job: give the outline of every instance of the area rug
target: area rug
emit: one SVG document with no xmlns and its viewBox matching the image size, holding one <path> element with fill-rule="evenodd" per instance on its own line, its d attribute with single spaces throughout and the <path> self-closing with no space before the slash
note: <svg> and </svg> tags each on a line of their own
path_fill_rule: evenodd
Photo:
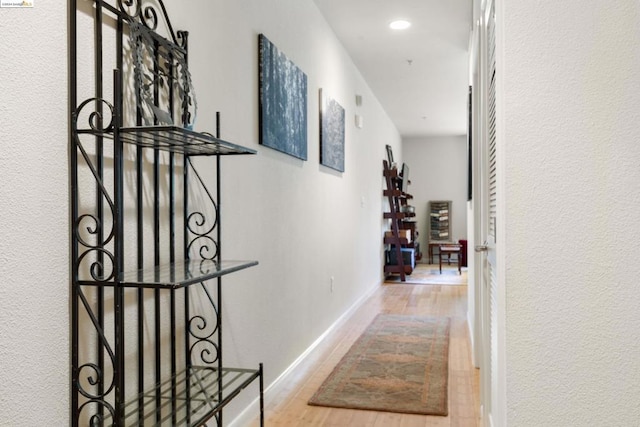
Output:
<svg viewBox="0 0 640 427">
<path fill-rule="evenodd" d="M 456 265 L 443 265 L 442 274 L 439 273 L 439 264 L 417 264 L 413 271 L 410 275 L 406 275 L 406 281 L 402 282 L 399 275 L 388 276 L 385 280 L 386 283 L 426 284 L 433 285 L 467 285 L 467 269 L 463 267 L 461 274 L 459 274 Z"/>
<path fill-rule="evenodd" d="M 450 319 L 399 315 L 379 314 L 352 346 L 318 390 L 307 403 L 311 405 L 429 415 L 448 415 L 448 359 Z"/>
</svg>

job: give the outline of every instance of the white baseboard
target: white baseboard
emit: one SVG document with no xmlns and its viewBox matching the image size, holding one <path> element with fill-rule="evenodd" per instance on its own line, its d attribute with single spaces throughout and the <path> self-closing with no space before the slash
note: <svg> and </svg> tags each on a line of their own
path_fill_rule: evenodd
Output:
<svg viewBox="0 0 640 427">
<path fill-rule="evenodd" d="M 370 289 L 351 306 L 318 338 L 281 374 L 270 385 L 265 388 L 264 393 L 265 406 L 269 400 L 269 396 L 276 395 L 287 383 L 288 378 L 299 364 L 303 362 L 327 337 L 332 332 L 348 320 L 351 315 L 382 285 L 378 284 Z M 229 427 L 241 427 L 248 426 L 256 417 L 259 412 L 259 397 L 251 402 L 243 412 L 230 422 Z"/>
<path fill-rule="evenodd" d="M 470 342 L 470 344 L 472 363 L 475 369 L 480 367 L 480 362 L 477 358 L 478 351 L 475 347 L 476 344 L 473 323 L 473 319 L 471 319 L 469 310 L 467 312 L 466 321 Z"/>
</svg>

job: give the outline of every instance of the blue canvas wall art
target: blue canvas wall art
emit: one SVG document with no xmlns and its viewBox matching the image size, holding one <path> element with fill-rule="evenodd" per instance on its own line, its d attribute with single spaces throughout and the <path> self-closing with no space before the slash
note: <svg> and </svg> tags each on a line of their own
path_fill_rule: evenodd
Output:
<svg viewBox="0 0 640 427">
<path fill-rule="evenodd" d="M 263 34 L 259 34 L 259 112 L 260 144 L 267 146 L 301 159 L 307 160 L 307 75 L 274 46 Z"/>
<path fill-rule="evenodd" d="M 320 163 L 323 165 L 341 172 L 345 170 L 344 164 L 345 160 L 345 110 L 337 101 L 323 94 L 321 89 L 320 94 Z"/>
</svg>

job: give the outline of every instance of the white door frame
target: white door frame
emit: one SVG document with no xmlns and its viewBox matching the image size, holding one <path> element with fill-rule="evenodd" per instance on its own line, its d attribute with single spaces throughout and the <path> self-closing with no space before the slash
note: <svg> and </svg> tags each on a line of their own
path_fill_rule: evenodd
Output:
<svg viewBox="0 0 640 427">
<path fill-rule="evenodd" d="M 469 263 L 469 289 L 473 294 L 468 303 L 473 306 L 470 332 L 472 336 L 472 354 L 474 366 L 480 369 L 482 361 L 481 307 L 481 263 L 482 259 L 480 254 L 474 252 L 475 245 L 482 243 L 481 216 L 481 197 L 480 184 L 481 180 L 480 165 L 480 156 L 481 112 L 480 108 L 481 96 L 480 73 L 480 19 L 474 16 L 473 28 L 470 45 L 470 78 L 472 89 L 472 121 L 470 129 L 472 144 L 471 148 L 472 164 L 472 196 L 470 212 L 472 219 L 471 233 L 469 241 L 468 255 Z"/>
<path fill-rule="evenodd" d="M 505 80 L 503 48 L 504 44 L 503 34 L 504 22 L 504 6 L 505 0 L 493 0 L 495 4 L 496 16 L 496 71 L 499 77 L 497 81 L 496 94 L 496 133 L 498 168 L 497 187 L 498 191 L 496 215 L 497 219 L 496 230 L 496 248 L 498 293 L 496 293 L 497 305 L 497 348 L 496 352 L 497 360 L 497 381 L 494 402 L 494 412 L 497 422 L 496 426 L 502 426 L 507 427 L 507 395 L 506 374 L 507 370 L 506 347 L 506 262 L 506 227 L 505 166 L 507 161 L 505 156 L 504 107 L 504 84 Z"/>
<path fill-rule="evenodd" d="M 488 131 L 486 119 L 487 113 L 487 25 L 491 8 L 495 7 L 496 17 L 495 53 L 496 59 L 496 124 L 497 194 L 495 231 L 496 241 L 489 242 L 492 249 L 489 253 L 495 267 L 497 289 L 494 296 L 496 302 L 493 320 L 495 329 L 492 343 L 491 331 L 487 330 L 490 313 L 486 253 L 473 252 L 473 282 L 475 286 L 474 294 L 474 360 L 481 369 L 481 401 L 484 424 L 489 427 L 506 426 L 506 368 L 505 345 L 505 244 L 504 166 L 503 98 L 502 45 L 501 23 L 503 0 L 476 0 L 481 3 L 479 18 L 475 23 L 474 30 L 479 34 L 478 43 L 471 43 L 477 50 L 477 62 L 471 64 L 474 88 L 473 163 L 474 182 L 472 207 L 474 220 L 474 237 L 475 245 L 479 245 L 486 241 L 488 236 L 487 175 L 487 147 Z M 488 377 L 493 368 L 494 379 Z"/>
</svg>

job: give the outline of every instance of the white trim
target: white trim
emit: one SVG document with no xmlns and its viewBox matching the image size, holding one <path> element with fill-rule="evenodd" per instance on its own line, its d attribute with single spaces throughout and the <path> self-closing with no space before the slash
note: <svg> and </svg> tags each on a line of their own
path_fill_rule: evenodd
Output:
<svg viewBox="0 0 640 427">
<path fill-rule="evenodd" d="M 506 358 L 506 308 L 507 304 L 506 295 L 506 229 L 505 168 L 507 163 L 506 152 L 504 97 L 505 90 L 504 85 L 505 80 L 504 63 L 504 32 L 505 0 L 494 0 L 496 27 L 496 52 L 496 73 L 499 77 L 496 81 L 496 148 L 497 170 L 496 232 L 497 286 L 498 291 L 496 295 L 497 301 L 497 385 L 496 395 L 493 397 L 495 412 L 493 416 L 496 425 L 507 426 L 507 390 L 506 377 L 507 373 Z"/>
<path fill-rule="evenodd" d="M 483 241 L 482 230 L 482 205 L 481 200 L 482 194 L 481 190 L 482 176 L 481 171 L 482 167 L 481 146 L 483 142 L 482 127 L 482 94 L 483 87 L 481 83 L 482 76 L 481 37 L 481 12 L 477 11 L 478 16 L 474 15 L 473 39 L 472 48 L 473 60 L 470 73 L 471 75 L 473 92 L 472 121 L 472 198 L 470 211 L 472 215 L 468 251 L 468 260 L 470 268 L 470 273 L 468 277 L 468 289 L 473 288 L 473 299 L 468 302 L 473 306 L 473 318 L 469 319 L 471 326 L 470 332 L 473 364 L 477 369 L 482 366 L 482 353 L 483 349 L 482 336 L 482 280 L 483 254 L 475 251 L 475 245 L 481 245 Z"/>
<path fill-rule="evenodd" d="M 292 374 L 296 367 L 302 363 L 327 337 L 339 327 L 343 325 L 360 306 L 374 293 L 382 286 L 382 282 L 370 289 L 353 304 L 288 367 L 264 390 L 265 409 L 270 395 L 277 395 L 288 382 L 287 380 Z M 229 423 L 229 427 L 249 426 L 259 413 L 259 397 L 251 402 L 236 418 Z"/>
<path fill-rule="evenodd" d="M 472 362 L 474 368 L 479 368 L 480 366 L 475 354 L 475 346 L 474 325 L 474 321 L 470 311 L 467 311 L 466 321 L 469 339 L 470 339 L 471 352 Z"/>
</svg>

